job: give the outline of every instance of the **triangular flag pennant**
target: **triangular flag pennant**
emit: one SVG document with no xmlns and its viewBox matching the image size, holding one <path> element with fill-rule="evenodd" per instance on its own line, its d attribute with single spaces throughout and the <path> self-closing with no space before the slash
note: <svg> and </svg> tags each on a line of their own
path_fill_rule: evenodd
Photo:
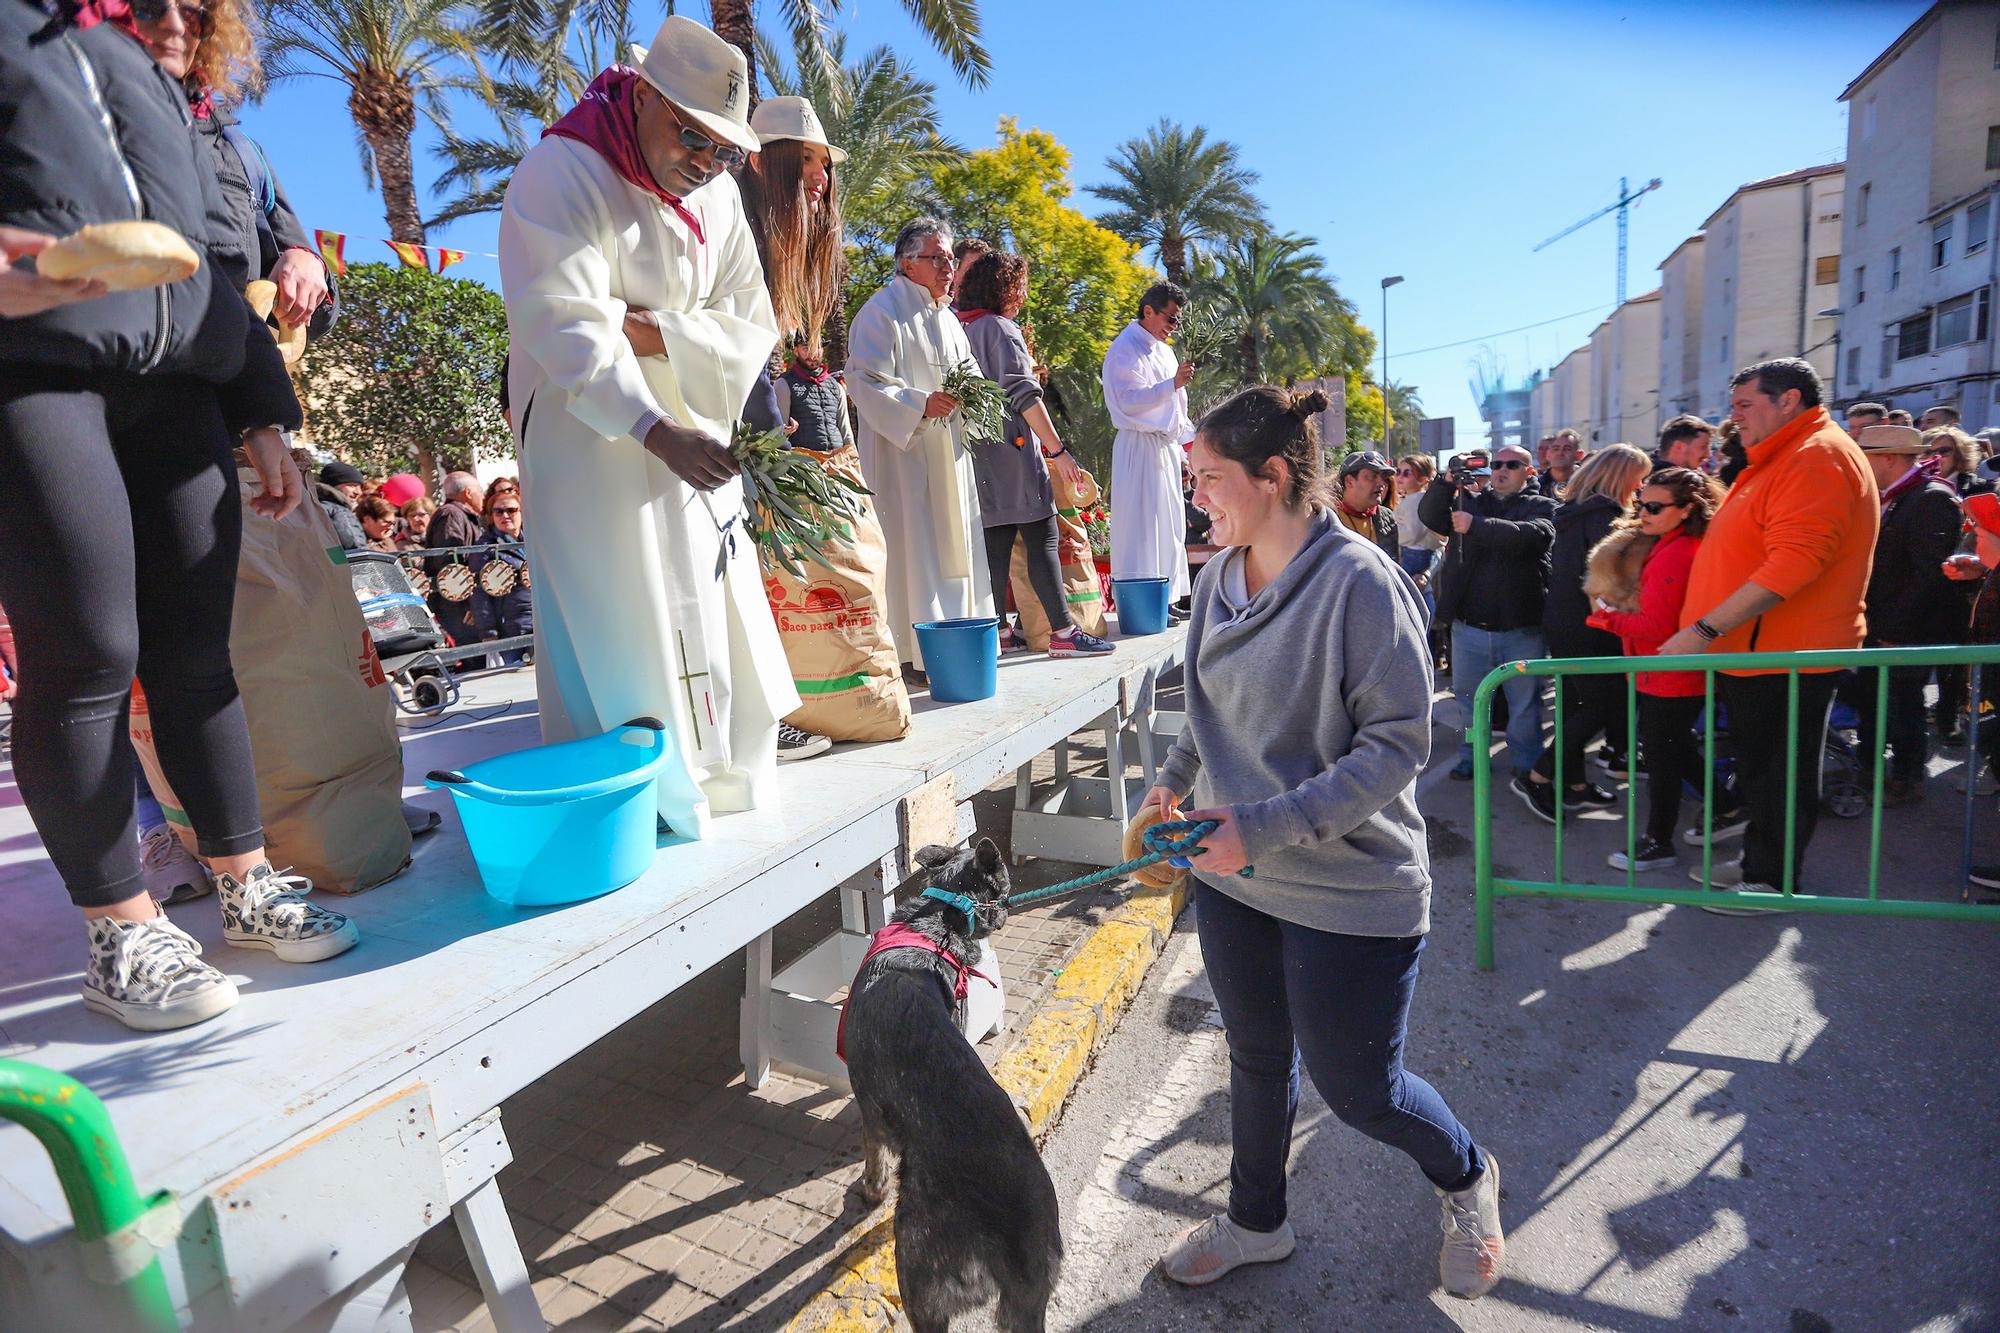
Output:
<svg viewBox="0 0 2000 1333">
<path fill-rule="evenodd" d="M 452 265 L 463 261 L 466 251 L 452 249 L 438 249 L 439 262 L 437 271 L 441 274 Z"/>
<path fill-rule="evenodd" d="M 319 253 L 326 267 L 336 276 L 345 276 L 344 247 L 345 235 L 338 232 L 318 230 L 315 235 Z"/>
<path fill-rule="evenodd" d="M 426 249 L 413 243 L 400 242 L 391 240 L 384 242 L 399 258 L 406 267 L 429 270 L 428 257 Z"/>
</svg>

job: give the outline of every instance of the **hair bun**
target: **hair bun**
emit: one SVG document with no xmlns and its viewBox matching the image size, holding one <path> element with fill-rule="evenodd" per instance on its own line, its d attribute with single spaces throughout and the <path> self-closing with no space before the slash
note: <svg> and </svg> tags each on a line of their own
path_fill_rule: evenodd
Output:
<svg viewBox="0 0 2000 1333">
<path fill-rule="evenodd" d="M 1327 410 L 1331 402 L 1324 391 L 1315 388 L 1305 393 L 1291 395 L 1290 412 L 1303 421 Z"/>
</svg>

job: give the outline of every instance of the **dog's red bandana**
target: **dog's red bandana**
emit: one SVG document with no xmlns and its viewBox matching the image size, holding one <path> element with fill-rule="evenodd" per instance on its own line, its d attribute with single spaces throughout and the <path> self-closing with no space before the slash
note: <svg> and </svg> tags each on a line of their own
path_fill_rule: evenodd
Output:
<svg viewBox="0 0 2000 1333">
<path fill-rule="evenodd" d="M 990 983 L 990 979 L 939 944 L 902 922 L 891 922 L 873 936 L 869 947 L 857 970 L 856 979 L 876 955 L 895 948 L 917 948 L 938 955 L 955 969 L 956 974 L 953 986 L 954 1005 L 963 1005 L 969 994 L 969 977 L 976 977 Z M 845 1064 L 845 1027 L 848 1005 L 843 1001 L 836 1037 L 836 1054 Z"/>
</svg>

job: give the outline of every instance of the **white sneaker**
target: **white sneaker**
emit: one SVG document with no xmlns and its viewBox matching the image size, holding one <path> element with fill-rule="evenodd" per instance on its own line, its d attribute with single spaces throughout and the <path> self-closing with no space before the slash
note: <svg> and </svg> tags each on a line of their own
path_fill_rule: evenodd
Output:
<svg viewBox="0 0 2000 1333">
<path fill-rule="evenodd" d="M 1687 876 L 1695 882 L 1710 887 L 1735 887 L 1743 882 L 1743 858 L 1739 857 L 1724 861 L 1713 861 L 1710 866 L 1710 873 L 1705 880 L 1701 866 L 1690 869 Z"/>
<path fill-rule="evenodd" d="M 221 900 L 225 940 L 238 947 L 266 949 L 285 962 L 316 962 L 341 954 L 359 942 L 359 931 L 348 917 L 310 902 L 303 896 L 312 891 L 312 882 L 304 876 L 278 873 L 267 862 L 253 869 L 243 882 L 224 872 L 216 877 Z"/>
<path fill-rule="evenodd" d="M 206 868 L 186 850 L 186 846 L 170 825 L 161 824 L 140 838 L 141 866 L 145 891 L 160 906 L 174 905 L 204 896 L 213 891 L 214 884 Z"/>
<path fill-rule="evenodd" d="M 1288 1221 L 1272 1232 L 1259 1232 L 1240 1227 L 1224 1214 L 1213 1215 L 1183 1235 L 1161 1258 L 1157 1265 L 1162 1275 L 1179 1284 L 1193 1286 L 1211 1284 L 1243 1264 L 1282 1261 L 1295 1251 L 1295 1237 Z"/>
<path fill-rule="evenodd" d="M 1504 1234 L 1498 1210 L 1500 1175 L 1497 1161 L 1490 1152 L 1483 1152 L 1485 1166 L 1479 1178 L 1467 1189 L 1449 1193 L 1441 1189 L 1443 1241 L 1439 1258 L 1440 1282 L 1450 1295 L 1473 1300 L 1488 1293 L 1502 1277 L 1504 1262 Z"/>
<path fill-rule="evenodd" d="M 777 745 L 777 759 L 781 762 L 795 761 L 813 757 L 830 749 L 833 743 L 828 736 L 808 732 L 780 721 Z"/>
<path fill-rule="evenodd" d="M 238 990 L 229 978 L 201 960 L 201 945 L 162 915 L 149 921 L 131 922 L 107 918 L 86 919 L 89 952 L 82 994 L 85 1006 L 115 1018 L 131 1028 L 144 1031 L 168 1030 L 195 1024 L 227 1011 L 238 1002 Z"/>
</svg>

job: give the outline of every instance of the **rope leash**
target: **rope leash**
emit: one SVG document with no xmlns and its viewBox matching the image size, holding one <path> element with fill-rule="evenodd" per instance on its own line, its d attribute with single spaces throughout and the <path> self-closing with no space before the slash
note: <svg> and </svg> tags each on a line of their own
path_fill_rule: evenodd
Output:
<svg viewBox="0 0 2000 1333">
<path fill-rule="evenodd" d="M 1206 851 L 1199 843 L 1220 826 L 1212 820 L 1164 821 L 1147 828 L 1142 836 L 1147 851 L 1137 858 L 1042 888 L 1009 895 L 1006 901 L 1010 908 L 1066 894 L 1101 883 L 1122 878 L 1134 871 L 1168 860 L 1177 860 L 1185 869 L 1189 859 Z M 1244 878 L 1252 877 L 1255 868 L 1247 867 L 1237 873 Z"/>
</svg>

